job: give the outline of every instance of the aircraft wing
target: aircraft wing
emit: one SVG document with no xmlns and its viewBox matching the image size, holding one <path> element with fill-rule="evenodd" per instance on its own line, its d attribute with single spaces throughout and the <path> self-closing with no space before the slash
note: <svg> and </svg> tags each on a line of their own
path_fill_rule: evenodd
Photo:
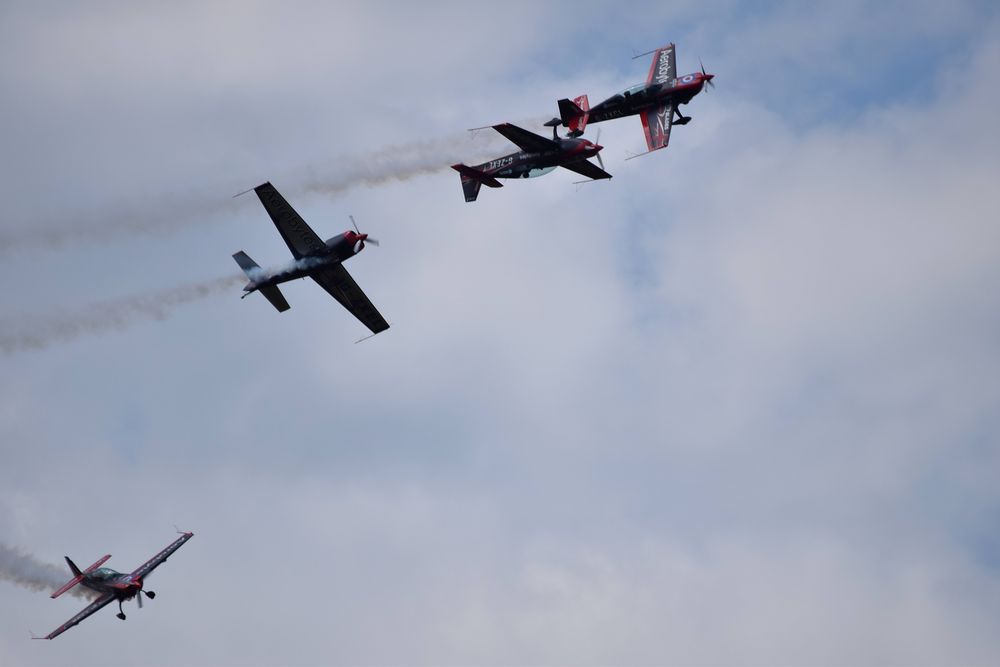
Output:
<svg viewBox="0 0 1000 667">
<path fill-rule="evenodd" d="M 92 602 L 69 620 L 44 638 L 49 640 L 53 639 L 67 630 L 78 624 L 108 604 L 116 598 L 112 593 L 107 593 Z"/>
<path fill-rule="evenodd" d="M 671 81 L 676 78 L 675 44 L 671 44 L 656 50 L 653 55 L 651 67 L 647 79 L 647 84 L 661 84 Z"/>
<path fill-rule="evenodd" d="M 190 532 L 185 532 L 172 543 L 158 553 L 152 558 L 131 573 L 132 577 L 144 578 L 164 561 L 194 535 Z"/>
<path fill-rule="evenodd" d="M 560 166 L 595 180 L 612 178 L 613 176 L 587 160 L 580 160 L 569 163 L 565 163 Z"/>
<path fill-rule="evenodd" d="M 389 325 L 373 305 L 351 276 L 341 264 L 335 264 L 309 274 L 313 279 L 342 305 L 375 334 L 388 329 Z"/>
<path fill-rule="evenodd" d="M 642 111 L 640 116 L 649 151 L 665 148 L 669 141 L 671 127 L 674 113 L 673 104 L 668 103 Z"/>
<path fill-rule="evenodd" d="M 325 247 L 324 243 L 271 184 L 268 182 L 254 188 L 254 190 L 295 259 L 322 251 Z"/>
<path fill-rule="evenodd" d="M 509 123 L 505 123 L 491 127 L 504 136 L 523 150 L 529 152 L 540 152 L 554 149 L 558 147 L 558 143 L 552 140 Z"/>
</svg>

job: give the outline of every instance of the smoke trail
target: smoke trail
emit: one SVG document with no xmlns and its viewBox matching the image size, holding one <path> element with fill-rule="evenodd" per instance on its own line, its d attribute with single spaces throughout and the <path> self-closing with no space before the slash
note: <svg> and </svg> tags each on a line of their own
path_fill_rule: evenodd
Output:
<svg viewBox="0 0 1000 667">
<path fill-rule="evenodd" d="M 201 190 L 182 195 L 176 194 L 161 194 L 140 202 L 117 202 L 95 210 L 75 212 L 71 216 L 66 215 L 23 221 L 21 229 L 0 230 L 0 256 L 15 250 L 35 252 L 45 250 L 58 250 L 66 246 L 76 246 L 80 244 L 105 242 L 121 236 L 168 233 L 199 222 L 203 222 L 225 212 L 235 213 L 238 209 L 238 203 L 216 192 Z"/>
<path fill-rule="evenodd" d="M 247 270 L 246 275 L 252 281 L 258 283 L 279 275 L 302 269 L 312 269 L 324 265 L 330 260 L 325 257 L 304 257 L 299 259 L 293 260 L 282 265 L 274 266 L 270 268 L 255 267 Z"/>
<path fill-rule="evenodd" d="M 245 276 L 239 275 L 202 282 L 136 296 L 96 303 L 74 312 L 69 312 L 49 318 L 11 318 L 20 320 L 5 322 L 0 330 L 0 351 L 9 354 L 20 351 L 42 349 L 54 343 L 72 340 L 85 335 L 94 335 L 114 330 L 121 330 L 141 320 L 154 319 L 165 320 L 177 306 L 202 299 L 227 289 L 245 280 Z M 18 327 L 20 330 L 11 330 L 7 327 Z"/>
<path fill-rule="evenodd" d="M 197 223 L 202 224 L 220 214 L 238 211 L 245 204 L 231 199 L 231 193 L 204 188 L 183 193 L 166 193 L 149 197 L 140 202 L 120 202 L 94 210 L 75 213 L 72 218 L 61 221 L 47 220 L 24 220 L 18 229 L 0 231 L 0 254 L 17 249 L 34 250 L 57 249 L 66 245 L 102 241 L 125 235 L 168 233 Z M 310 192 L 336 195 L 357 186 L 378 187 L 394 181 L 406 181 L 415 177 L 447 170 L 451 164 L 462 161 L 473 164 L 510 145 L 506 139 L 490 130 L 403 143 L 359 154 L 341 156 L 324 166 L 310 167 L 271 177 L 286 196 Z"/>
<path fill-rule="evenodd" d="M 395 181 L 405 181 L 421 175 L 426 175 L 449 169 L 451 164 L 459 162 L 476 163 L 480 157 L 485 158 L 484 151 L 498 151 L 510 143 L 493 130 L 468 133 L 439 139 L 428 139 L 385 148 L 357 157 L 349 157 L 339 162 L 336 172 L 315 174 L 305 180 L 301 189 L 307 192 L 338 194 L 358 185 L 377 187 Z M 472 154 L 474 148 L 478 153 Z"/>
<path fill-rule="evenodd" d="M 72 578 L 72 573 L 66 568 L 62 568 L 39 560 L 33 556 L 19 549 L 0 543 L 0 580 L 6 580 L 29 589 L 38 591 L 53 592 Z M 94 595 L 90 590 L 81 586 L 77 586 L 67 592 L 78 597 L 88 599 Z"/>
</svg>

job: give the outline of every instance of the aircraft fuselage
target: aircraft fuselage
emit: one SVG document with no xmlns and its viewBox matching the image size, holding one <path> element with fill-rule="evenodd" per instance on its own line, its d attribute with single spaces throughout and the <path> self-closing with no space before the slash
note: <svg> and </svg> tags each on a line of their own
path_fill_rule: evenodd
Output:
<svg viewBox="0 0 1000 667">
<path fill-rule="evenodd" d="M 79 583 L 87 588 L 102 594 L 111 593 L 119 600 L 128 600 L 137 595 L 143 587 L 143 582 L 141 578 L 118 572 L 108 568 L 100 568 L 85 575 Z"/>
<path fill-rule="evenodd" d="M 261 268 L 259 277 L 254 277 L 244 288 L 244 292 L 250 292 L 269 285 L 275 285 L 305 277 L 328 266 L 341 263 L 360 252 L 365 246 L 364 242 L 368 235 L 348 231 L 342 234 L 326 240 L 321 251 L 301 258 L 284 267 L 269 271 Z"/>
<path fill-rule="evenodd" d="M 603 148 L 585 139 L 577 138 L 558 138 L 559 147 L 553 150 L 537 152 L 520 151 L 473 166 L 491 177 L 509 179 L 537 177 L 550 172 L 560 165 L 581 161 L 596 155 Z"/>
<path fill-rule="evenodd" d="M 686 104 L 701 91 L 711 76 L 698 72 L 678 77 L 671 81 L 660 84 L 637 84 L 608 98 L 590 109 L 588 123 L 593 123 L 637 114 L 647 109 L 670 103 L 677 105 Z"/>
</svg>

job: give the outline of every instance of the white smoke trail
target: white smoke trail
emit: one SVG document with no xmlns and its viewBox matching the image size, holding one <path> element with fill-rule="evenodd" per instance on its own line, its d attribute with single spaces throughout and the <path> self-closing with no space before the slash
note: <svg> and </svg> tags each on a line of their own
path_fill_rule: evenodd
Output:
<svg viewBox="0 0 1000 667">
<path fill-rule="evenodd" d="M 0 580 L 6 580 L 26 588 L 37 591 L 53 592 L 71 579 L 73 575 L 66 566 L 62 568 L 42 561 L 20 549 L 0 543 Z M 93 596 L 93 592 L 81 586 L 77 586 L 67 592 L 83 599 L 88 599 Z"/>
<path fill-rule="evenodd" d="M 509 141 L 492 130 L 488 129 L 437 139 L 428 139 L 380 149 L 361 156 L 348 157 L 338 162 L 336 171 L 328 173 L 317 173 L 304 180 L 301 191 L 337 194 L 359 185 L 377 187 L 395 181 L 405 181 L 415 177 L 448 170 L 452 164 L 460 162 L 474 164 L 488 157 L 491 152 L 501 151 L 505 145 L 514 150 Z M 460 181 L 455 173 L 455 183 Z"/>
<path fill-rule="evenodd" d="M 166 193 L 147 198 L 140 202 L 114 202 L 97 209 L 78 211 L 63 221 L 45 218 L 22 221 L 17 228 L 0 230 L 0 256 L 15 250 L 36 252 L 46 250 L 58 250 L 66 246 L 106 242 L 118 237 L 142 234 L 165 234 L 190 225 L 212 219 L 222 213 L 236 213 L 240 203 L 226 196 L 206 190 L 196 190 L 183 195 Z"/>
<path fill-rule="evenodd" d="M 119 299 L 96 303 L 79 310 L 42 318 L 11 318 L 0 325 L 0 351 L 9 354 L 21 351 L 42 349 L 54 343 L 69 341 L 85 335 L 94 335 L 114 330 L 121 330 L 141 320 L 156 319 L 165 320 L 177 306 L 205 298 L 245 281 L 244 275 L 227 277 Z"/>
<path fill-rule="evenodd" d="M 203 189 L 184 193 L 167 193 L 146 198 L 139 202 L 119 202 L 94 210 L 75 213 L 73 219 L 59 222 L 50 220 L 24 220 L 14 229 L 0 230 L 0 256 L 6 251 L 59 249 L 65 245 L 106 241 L 123 235 L 169 233 L 196 223 L 203 224 L 223 213 L 237 211 L 243 204 L 230 198 L 232 194 Z M 492 130 L 469 132 L 399 144 L 355 155 L 343 155 L 324 166 L 304 168 L 274 177 L 276 185 L 285 196 L 310 192 L 336 195 L 358 186 L 378 187 L 394 181 L 406 181 L 415 177 L 449 170 L 450 165 L 459 162 L 473 164 L 508 148 L 515 150 L 506 139 Z M 527 123 L 530 128 L 537 124 L 537 119 Z"/>
<path fill-rule="evenodd" d="M 319 267 L 327 263 L 329 259 L 325 257 L 304 257 L 286 263 L 268 268 L 258 267 L 249 269 L 245 272 L 250 281 L 257 283 L 262 282 L 279 275 L 302 269 L 311 269 Z"/>
</svg>

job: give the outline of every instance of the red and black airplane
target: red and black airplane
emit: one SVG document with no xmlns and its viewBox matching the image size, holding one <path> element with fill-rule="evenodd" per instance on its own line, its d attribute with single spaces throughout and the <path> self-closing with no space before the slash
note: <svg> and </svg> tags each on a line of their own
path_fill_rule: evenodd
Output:
<svg viewBox="0 0 1000 667">
<path fill-rule="evenodd" d="M 704 71 L 704 67 L 698 72 L 676 77 L 675 44 L 670 44 L 654 51 L 651 65 L 646 81 L 628 88 L 610 97 L 594 107 L 589 107 L 588 95 L 583 95 L 572 100 L 564 99 L 558 101 L 562 124 L 570 129 L 569 136 L 580 136 L 588 123 L 594 123 L 631 115 L 640 115 L 649 152 L 666 147 L 668 143 L 672 124 L 684 125 L 691 121 L 691 117 L 682 115 L 678 107 L 682 104 L 686 104 L 707 85 L 714 87 L 712 80 L 715 76 Z"/>
<path fill-rule="evenodd" d="M 291 264 L 274 271 L 265 271 L 242 250 L 232 256 L 250 280 L 245 287 L 243 297 L 258 290 L 281 313 L 291 308 L 277 285 L 299 278 L 310 277 L 375 334 L 388 329 L 389 325 L 343 266 L 343 262 L 362 251 L 368 243 L 378 246 L 378 241 L 357 230 L 350 230 L 323 241 L 272 185 L 268 182 L 253 188 L 294 258 Z"/>
<path fill-rule="evenodd" d="M 546 124 L 553 126 L 553 139 L 547 138 L 508 123 L 491 126 L 523 150 L 474 166 L 456 164 L 451 167 L 459 172 L 466 201 L 475 201 L 483 184 L 495 188 L 503 187 L 498 178 L 527 178 L 540 176 L 549 173 L 557 167 L 562 167 L 592 179 L 611 179 L 611 175 L 604 171 L 603 162 L 599 154 L 603 147 L 578 136 L 559 138 L 556 132 L 557 119 Z M 599 167 L 588 161 L 591 156 L 596 156 L 601 165 Z"/>
<path fill-rule="evenodd" d="M 144 590 L 144 579 L 156 568 L 193 536 L 193 532 L 182 532 L 181 536 L 151 559 L 129 574 L 120 573 L 112 569 L 100 566 L 112 557 L 109 553 L 84 570 L 80 570 L 68 556 L 64 558 L 75 577 L 52 594 L 51 598 L 56 598 L 79 583 L 99 594 L 90 604 L 64 624 L 45 637 L 33 637 L 37 639 L 52 639 L 79 623 L 113 601 L 117 601 L 119 606 L 118 618 L 124 621 L 126 617 L 122 609 L 122 602 L 135 597 L 141 609 L 143 594 L 153 600 L 156 592 Z"/>
</svg>

